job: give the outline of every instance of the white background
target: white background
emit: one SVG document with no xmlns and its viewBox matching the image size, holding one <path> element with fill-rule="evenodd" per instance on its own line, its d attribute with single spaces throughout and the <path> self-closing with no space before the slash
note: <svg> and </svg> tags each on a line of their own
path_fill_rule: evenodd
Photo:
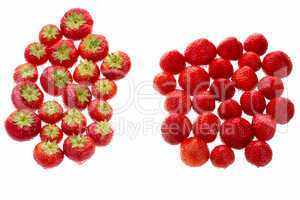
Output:
<svg viewBox="0 0 300 200">
<path fill-rule="evenodd" d="M 299 199 L 299 183 L 300 175 L 299 148 L 300 134 L 296 115 L 288 126 L 279 127 L 279 132 L 270 143 L 273 149 L 274 156 L 271 164 L 264 168 L 256 168 L 246 162 L 242 152 L 236 152 L 236 162 L 226 170 L 215 169 L 209 162 L 201 168 L 188 168 L 180 161 L 178 147 L 167 145 L 161 138 L 159 128 L 161 122 L 166 115 L 161 106 L 162 98 L 153 91 L 151 82 L 155 74 L 160 71 L 158 64 L 161 54 L 167 50 L 177 48 L 182 51 L 188 43 L 201 37 L 206 37 L 216 43 L 228 36 L 237 36 L 241 41 L 254 32 L 260 32 L 266 35 L 269 41 L 271 50 L 284 50 L 289 54 L 295 64 L 292 74 L 285 82 L 289 98 L 293 100 L 297 109 L 299 105 L 299 70 L 300 34 L 299 27 L 300 11 L 296 1 L 268 1 L 256 0 L 246 1 L 236 0 L 216 1 L 212 0 L 178 1 L 118 1 L 114 0 L 100 1 L 74 1 L 60 0 L 42 1 L 26 0 L 22 1 L 10 0 L 0 2 L 1 35 L 0 39 L 1 75 L 0 81 L 1 93 L 0 178 L 0 199 L 74 199 L 215 199 L 219 198 L 232 199 L 272 199 L 276 198 Z M 6 134 L 3 123 L 8 114 L 14 109 L 10 101 L 10 94 L 13 87 L 12 74 L 15 66 L 24 62 L 23 52 L 26 45 L 37 39 L 40 28 L 47 23 L 58 23 L 64 12 L 73 7 L 81 7 L 89 10 L 95 21 L 94 32 L 105 35 L 110 43 L 111 50 L 124 50 L 131 56 L 133 65 L 127 79 L 118 82 L 119 92 L 117 96 L 111 103 L 117 113 L 112 117 L 116 134 L 110 146 L 98 149 L 94 157 L 82 165 L 78 165 L 66 159 L 60 167 L 50 170 L 44 170 L 35 163 L 32 157 L 32 151 L 39 138 L 29 142 L 19 143 L 12 141 Z"/>
</svg>

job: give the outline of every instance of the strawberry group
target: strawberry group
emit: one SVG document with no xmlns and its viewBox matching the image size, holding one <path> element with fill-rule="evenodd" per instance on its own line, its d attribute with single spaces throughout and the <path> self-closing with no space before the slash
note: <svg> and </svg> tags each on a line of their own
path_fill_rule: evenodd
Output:
<svg viewBox="0 0 300 200">
<path fill-rule="evenodd" d="M 287 54 L 281 51 L 273 51 L 264 56 L 268 48 L 268 42 L 264 35 L 256 33 L 251 35 L 242 43 L 235 37 L 227 37 L 216 46 L 206 38 L 200 38 L 189 44 L 183 55 L 177 50 L 168 51 L 160 58 L 160 66 L 163 71 L 156 75 L 153 82 L 154 89 L 165 97 L 164 108 L 170 114 L 163 122 L 161 128 L 162 136 L 166 142 L 172 145 L 180 145 L 181 160 L 187 165 L 194 167 L 203 165 L 210 159 L 213 166 L 220 168 L 226 168 L 235 162 L 235 151 L 245 149 L 245 156 L 247 161 L 258 167 L 266 166 L 272 159 L 272 149 L 266 142 L 276 136 L 276 126 L 288 123 L 294 117 L 294 106 L 291 100 L 280 96 L 284 93 L 284 85 L 281 79 L 287 77 L 292 71 L 292 63 Z M 216 145 L 209 154 L 209 147 L 215 140 L 219 136 L 223 144 Z M 198 116 L 192 123 L 188 114 L 192 109 Z M 261 70 L 266 73 L 264 77 L 259 77 L 257 73 Z M 233 97 L 240 91 L 242 95 L 239 100 Z"/>
<path fill-rule="evenodd" d="M 16 84 L 12 92 L 11 99 L 16 110 L 9 115 L 5 122 L 6 131 L 11 138 L 17 141 L 28 141 L 39 135 L 40 142 L 35 146 L 33 154 L 36 162 L 44 168 L 51 168 L 60 164 L 65 156 L 78 163 L 84 162 L 94 154 L 97 146 L 106 146 L 111 142 L 114 131 L 109 121 L 112 117 L 112 108 L 108 101 L 116 95 L 117 91 L 116 81 L 125 77 L 131 68 L 131 62 L 129 57 L 124 51 L 109 52 L 108 42 L 104 36 L 92 33 L 94 21 L 88 11 L 77 7 L 66 12 L 60 22 L 60 26 L 49 24 L 42 27 L 38 36 L 39 42 L 33 42 L 26 47 L 24 54 L 26 62 L 16 67 L 13 76 Z M 45 100 L 48 95 L 62 99 L 64 106 L 54 99 L 50 100 Z M 83 112 L 86 108 L 93 123 L 88 124 L 88 119 Z M 64 140 L 62 148 L 59 143 Z M 36 83 L 39 78 L 40 86 Z"/>
</svg>

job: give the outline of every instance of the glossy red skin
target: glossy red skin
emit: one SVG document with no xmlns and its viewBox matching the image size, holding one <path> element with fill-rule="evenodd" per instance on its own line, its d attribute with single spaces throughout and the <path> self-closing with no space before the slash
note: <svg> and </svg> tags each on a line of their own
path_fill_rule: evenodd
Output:
<svg viewBox="0 0 300 200">
<path fill-rule="evenodd" d="M 64 104 L 68 107 L 71 108 L 73 108 L 74 107 L 81 110 L 86 109 L 92 98 L 92 95 L 88 87 L 88 86 L 81 84 L 68 84 L 66 88 L 64 90 L 63 97 L 62 95 Z M 88 91 L 88 101 L 84 102 L 80 102 L 76 94 L 76 88 L 78 87 L 83 88 Z"/>
<path fill-rule="evenodd" d="M 201 39 L 196 40 L 189 44 L 186 49 L 184 54 L 185 58 L 186 61 L 192 65 L 206 65 L 210 63 L 216 56 L 217 52 L 216 48 L 213 43 L 206 39 L 205 38 L 201 38 Z"/>
<path fill-rule="evenodd" d="M 123 60 L 122 67 L 122 69 L 111 69 L 109 65 L 108 65 L 103 62 L 101 65 L 100 71 L 101 71 L 104 76 L 108 79 L 113 80 L 119 80 L 123 78 L 127 75 L 130 70 L 131 66 L 131 62 L 129 57 L 126 53 L 119 51 L 118 52 L 121 56 Z"/>
<path fill-rule="evenodd" d="M 112 80 L 106 79 L 99 79 L 102 80 L 108 80 L 110 83 L 112 87 L 112 88 L 109 93 L 106 94 L 100 93 L 101 92 L 97 90 L 96 85 L 98 80 L 93 84 L 91 90 L 92 94 L 95 98 L 105 100 L 105 101 L 110 99 L 114 97 L 116 95 L 117 91 L 117 87 L 116 83 Z"/>
<path fill-rule="evenodd" d="M 292 61 L 291 60 L 287 54 L 281 51 L 274 51 L 272 52 L 267 54 L 263 59 L 263 63 L 262 68 L 263 70 L 267 75 L 274 76 L 281 78 L 287 77 L 291 72 L 293 67 Z"/>
<path fill-rule="evenodd" d="M 79 66 L 76 67 L 74 71 L 73 76 L 74 81 L 76 81 L 78 83 L 87 84 L 89 85 L 95 83 L 98 79 L 100 75 L 100 70 L 96 63 L 94 63 L 96 66 L 95 70 L 94 70 L 92 75 L 81 75 L 79 71 Z"/>
<path fill-rule="evenodd" d="M 58 122 L 62 119 L 63 115 L 63 109 L 61 105 L 57 102 L 55 100 L 55 103 L 58 107 L 58 111 L 55 113 L 51 115 L 48 114 L 45 110 L 44 104 L 43 103 L 41 107 L 40 107 L 38 111 L 38 115 L 41 120 L 46 123 L 53 124 L 57 123 Z"/>
<path fill-rule="evenodd" d="M 85 146 L 82 148 L 77 147 L 73 148 L 72 149 L 71 136 L 65 139 L 63 146 L 63 150 L 66 156 L 70 159 L 80 164 L 89 159 L 94 155 L 96 146 L 94 141 L 91 137 L 87 136 L 84 136 L 87 138 L 87 142 Z"/>
<path fill-rule="evenodd" d="M 48 56 L 47 50 L 46 52 L 45 50 L 45 55 L 44 55 L 40 58 L 37 57 L 33 55 L 31 55 L 30 50 L 30 46 L 34 43 L 32 43 L 28 45 L 25 49 L 24 55 L 25 59 L 28 63 L 30 63 L 34 65 L 41 65 L 47 62 L 49 57 Z"/>
<path fill-rule="evenodd" d="M 210 155 L 210 159 L 213 165 L 218 168 L 226 168 L 230 166 L 235 160 L 235 156 L 233 150 L 225 145 L 218 145 L 212 150 Z"/>
<path fill-rule="evenodd" d="M 257 33 L 255 33 L 251 35 L 247 37 L 247 38 L 244 42 L 243 46 L 244 46 L 245 51 L 250 52 L 254 52 L 260 56 L 264 54 L 267 51 L 268 47 L 268 42 L 264 35 Z"/>
<path fill-rule="evenodd" d="M 213 142 L 216 138 L 221 125 L 221 123 L 218 117 L 214 114 L 209 112 L 206 112 L 200 115 L 199 115 L 193 125 L 193 132 L 195 137 L 198 137 L 207 143 Z"/>
<path fill-rule="evenodd" d="M 242 94 L 240 98 L 240 104 L 244 112 L 248 115 L 252 115 L 252 116 L 259 113 L 263 113 L 266 107 L 266 101 L 264 97 L 260 91 L 253 90 L 251 91 L 247 91 Z"/>
<path fill-rule="evenodd" d="M 237 60 L 242 56 L 243 52 L 243 46 L 242 44 L 237 38 L 233 37 L 229 37 L 225 39 L 218 45 L 217 49 L 218 55 L 224 59 L 231 60 Z"/>
<path fill-rule="evenodd" d="M 94 99 L 96 100 L 92 100 L 89 104 L 88 107 L 88 111 L 91 118 L 96 121 L 109 121 L 111 119 L 113 112 L 112 107 L 110 107 L 111 110 L 112 111 L 107 114 L 106 114 L 102 112 L 97 107 L 97 105 L 101 102 L 103 102 L 103 100 L 102 100 Z"/>
<path fill-rule="evenodd" d="M 249 91 L 255 88 L 258 82 L 258 80 L 257 76 L 252 68 L 247 66 L 243 66 L 245 67 L 240 68 L 236 71 L 234 73 L 231 79 L 235 83 L 235 87 L 242 90 L 247 91 Z"/>
<path fill-rule="evenodd" d="M 154 89 L 160 93 L 160 94 L 165 95 L 170 92 L 174 91 L 176 88 L 176 80 L 172 74 L 170 73 L 162 72 L 158 74 L 157 74 L 154 79 L 153 84 Z"/>
<path fill-rule="evenodd" d="M 166 98 L 164 104 L 164 108 L 170 113 L 172 113 L 185 114 L 189 112 L 191 108 L 191 101 L 190 96 L 188 96 L 186 92 L 182 90 L 174 90 L 166 95 Z"/>
<path fill-rule="evenodd" d="M 179 78 L 178 81 L 181 88 L 186 91 L 191 95 L 202 90 L 206 90 L 209 86 L 210 82 L 210 79 L 208 73 L 202 68 L 198 66 L 189 66 L 179 74 Z"/>
<path fill-rule="evenodd" d="M 221 119 L 225 119 L 226 120 L 232 118 L 241 117 L 242 113 L 242 108 L 238 102 L 232 99 L 228 99 L 224 101 L 219 105 L 218 112 L 218 114 Z"/>
<path fill-rule="evenodd" d="M 73 8 L 66 12 L 61 20 L 60 26 L 62 34 L 66 37 L 73 40 L 79 40 L 83 38 L 92 32 L 93 27 L 93 23 L 94 23 L 92 18 L 88 11 L 85 10 L 80 8 Z M 80 26 L 79 29 L 69 29 L 66 24 L 65 22 L 68 16 L 72 14 L 73 12 L 82 14 L 84 16 L 86 23 Z"/>
<path fill-rule="evenodd" d="M 15 124 L 13 120 L 13 118 L 14 114 L 19 110 L 15 111 L 9 115 L 5 122 L 5 125 L 6 131 L 8 134 L 12 139 L 20 142 L 30 140 L 34 138 L 34 137 L 38 135 L 41 129 L 41 121 L 37 115 L 34 112 L 30 111 L 33 117 L 33 121 L 32 126 L 20 127 Z"/>
<path fill-rule="evenodd" d="M 280 97 L 282 94 L 284 90 L 284 86 L 282 81 L 280 78 L 272 76 L 266 76 L 259 81 L 258 86 L 258 90 L 268 99 L 272 99 L 276 97 Z"/>
<path fill-rule="evenodd" d="M 57 144 L 60 143 L 63 138 L 63 133 L 61 129 L 56 125 L 54 125 L 58 130 L 58 135 L 55 137 L 51 137 L 48 135 L 47 134 L 45 128 L 48 126 L 46 125 L 44 126 L 43 126 L 40 132 L 40 137 L 41 141 L 45 141 L 56 142 Z"/>
<path fill-rule="evenodd" d="M 193 137 L 192 137 L 184 140 L 182 144 L 181 142 L 180 150 L 181 160 L 187 165 L 191 167 L 199 167 L 206 163 L 208 161 L 209 157 L 209 150 L 206 143 L 199 138 Z"/>
<path fill-rule="evenodd" d="M 199 92 L 193 96 L 192 102 L 192 106 L 194 110 L 195 111 L 199 114 L 204 113 L 202 112 L 213 111 L 215 108 L 215 98 L 212 92 L 208 91 L 201 91 Z"/>
<path fill-rule="evenodd" d="M 272 139 L 276 131 L 276 122 L 272 117 L 271 115 L 263 114 L 257 114 L 253 117 L 252 122 L 252 127 L 255 135 L 257 139 L 264 141 L 266 141 Z"/>
<path fill-rule="evenodd" d="M 52 168 L 58 166 L 62 162 L 64 158 L 64 154 L 62 150 L 60 148 L 59 151 L 54 154 L 50 155 L 43 151 L 42 146 L 44 143 L 45 142 L 41 142 L 35 146 L 33 153 L 34 158 L 36 162 L 44 168 L 49 169 L 47 168 Z"/>
<path fill-rule="evenodd" d="M 233 72 L 233 67 L 230 61 L 222 58 L 216 58 L 209 64 L 208 71 L 210 77 L 214 79 L 223 78 L 229 79 L 232 76 Z"/>
<path fill-rule="evenodd" d="M 96 36 L 96 37 L 100 42 L 101 40 L 100 48 L 96 52 L 88 51 L 85 49 L 84 41 L 83 43 L 84 38 L 80 43 L 78 49 L 79 54 L 82 58 L 94 61 L 95 62 L 101 61 L 102 60 L 108 55 L 109 47 L 108 43 L 105 37 L 101 35 L 92 34 L 94 35 L 92 36 Z M 89 37 L 89 36 L 90 35 L 86 36 Z"/>
<path fill-rule="evenodd" d="M 62 119 L 61 128 L 64 133 L 69 136 L 74 135 L 80 134 L 84 132 L 86 130 L 87 122 L 87 121 L 84 115 L 82 113 L 82 120 L 80 124 L 76 124 L 71 126 L 69 125 L 65 122 L 64 118 Z"/>
<path fill-rule="evenodd" d="M 214 80 L 210 87 L 210 91 L 214 94 L 216 100 L 221 101 L 225 101 L 223 100 L 229 99 L 233 97 L 235 93 L 235 89 L 234 84 L 233 82 L 227 79 L 219 78 L 221 79 L 218 79 Z"/>
<path fill-rule="evenodd" d="M 103 134 L 97 132 L 96 127 L 96 122 L 95 122 L 91 124 L 87 127 L 87 135 L 91 137 L 94 141 L 96 146 L 107 146 L 111 142 L 113 135 L 113 130 L 111 129 L 109 133 L 105 135 L 101 135 Z"/>
<path fill-rule="evenodd" d="M 273 155 L 271 147 L 265 142 L 263 141 L 252 141 L 252 142 L 248 144 L 248 145 L 245 149 L 245 156 L 248 162 L 258 167 L 263 167 L 270 163 Z"/>
<path fill-rule="evenodd" d="M 59 96 L 63 94 L 65 87 L 63 88 L 58 88 L 55 84 L 53 77 L 53 73 L 57 70 L 61 70 L 66 71 L 70 80 L 69 83 L 70 83 L 73 81 L 71 73 L 64 67 L 60 66 L 50 66 L 46 68 L 41 75 L 40 80 L 41 85 L 44 90 L 45 91 L 49 94 L 55 96 Z"/>
<path fill-rule="evenodd" d="M 169 73 L 173 74 L 177 74 L 184 70 L 186 66 L 185 59 L 183 55 L 177 50 L 172 50 L 163 54 L 163 55 L 160 59 L 160 66 L 163 71 Z"/>
<path fill-rule="evenodd" d="M 170 114 L 163 122 L 161 128 L 162 136 L 165 141 L 169 144 L 174 145 L 180 144 L 185 139 L 189 136 L 192 129 L 192 124 L 189 119 L 189 118 L 182 114 Z"/>
<path fill-rule="evenodd" d="M 20 65 L 15 68 L 13 76 L 14 81 L 17 83 L 24 81 L 27 81 L 36 82 L 38 78 L 38 71 L 36 66 L 29 63 L 25 63 L 25 64 Z M 23 67 L 27 65 L 32 65 L 32 66 L 34 70 L 34 72 L 32 76 L 30 77 L 22 77 L 22 68 L 25 68 Z"/>
<path fill-rule="evenodd" d="M 261 68 L 262 64 L 260 57 L 256 53 L 252 52 L 247 52 L 245 53 L 240 57 L 238 61 L 238 65 L 240 68 L 246 66 L 251 67 L 254 71 L 258 71 Z"/>
<path fill-rule="evenodd" d="M 254 135 L 251 124 L 246 120 L 242 118 L 232 118 L 228 120 L 225 120 L 221 126 L 221 130 L 220 135 L 223 142 L 223 143 L 232 148 L 237 149 L 242 149 L 246 147 L 252 140 Z"/>
<path fill-rule="evenodd" d="M 49 60 L 52 65 L 61 66 L 65 66 L 63 67 L 69 68 L 71 67 L 77 62 L 78 56 L 79 55 L 74 43 L 72 40 L 60 40 L 60 41 L 51 46 L 47 49 L 49 56 Z M 59 61 L 59 60 L 55 58 L 54 53 L 57 49 L 63 45 L 66 44 L 67 47 L 72 49 L 69 55 L 69 59 L 63 61 Z"/>
<path fill-rule="evenodd" d="M 266 113 L 270 115 L 275 119 L 278 124 L 285 124 L 287 123 L 293 118 L 294 114 L 294 105 L 289 99 L 281 97 L 276 97 L 278 98 L 271 99 L 266 108 Z"/>
<path fill-rule="evenodd" d="M 17 109 L 28 109 L 35 110 L 41 107 L 42 104 L 44 99 L 44 95 L 42 91 L 40 89 L 35 83 L 29 81 L 25 81 L 17 84 L 14 88 L 11 95 L 11 98 L 14 105 Z M 26 85 L 32 86 L 36 87 L 40 95 L 38 99 L 30 102 L 21 96 L 21 90 L 23 86 L 25 86 Z"/>
<path fill-rule="evenodd" d="M 45 25 L 41 30 L 39 33 L 39 39 L 41 43 L 47 46 L 49 46 L 53 45 L 62 39 L 62 34 L 58 27 L 57 26 L 52 24 L 47 24 L 49 25 Z M 43 29 L 46 27 L 49 26 L 55 28 L 57 30 L 57 34 L 55 38 L 50 39 L 50 40 L 46 38 L 43 34 Z"/>
</svg>

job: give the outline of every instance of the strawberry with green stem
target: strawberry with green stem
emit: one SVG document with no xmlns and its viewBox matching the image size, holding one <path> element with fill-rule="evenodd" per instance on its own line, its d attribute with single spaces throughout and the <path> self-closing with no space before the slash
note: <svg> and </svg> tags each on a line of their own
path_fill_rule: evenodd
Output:
<svg viewBox="0 0 300 200">
<path fill-rule="evenodd" d="M 18 83 L 22 81 L 27 81 L 36 82 L 38 78 L 38 71 L 36 66 L 32 64 L 28 63 L 26 63 L 18 66 L 14 71 L 13 78 L 16 83 Z"/>
<path fill-rule="evenodd" d="M 75 69 L 73 75 L 74 80 L 79 83 L 90 84 L 94 84 L 92 83 L 96 82 L 100 75 L 100 71 L 99 68 L 96 63 L 90 60 L 83 59 L 85 60 L 80 61 L 80 63 Z"/>
<path fill-rule="evenodd" d="M 62 119 L 63 115 L 63 109 L 61 105 L 56 101 L 47 101 L 45 102 L 44 102 L 38 111 L 38 114 L 41 120 L 47 123 L 54 124 L 58 122 Z"/>
<path fill-rule="evenodd" d="M 91 101 L 88 107 L 88 111 L 91 118 L 96 121 L 108 121 L 111 119 L 113 111 L 112 107 L 110 106 L 108 102 L 101 100 L 96 99 L 92 101 Z"/>
<path fill-rule="evenodd" d="M 94 143 L 98 146 L 106 146 L 111 142 L 113 135 L 113 130 L 111 127 L 110 123 L 106 121 L 98 121 L 100 122 L 95 122 L 91 124 L 87 127 L 87 135 L 91 137 L 96 142 Z"/>
<path fill-rule="evenodd" d="M 95 98 L 100 99 L 107 100 L 112 98 L 116 95 L 117 91 L 117 87 L 116 83 L 112 80 L 106 79 L 98 79 L 92 86 L 92 93 Z"/>
<path fill-rule="evenodd" d="M 80 134 L 84 132 L 86 128 L 86 124 L 87 122 L 85 117 L 78 109 L 74 108 L 71 109 L 64 113 L 64 116 L 62 120 L 61 127 L 63 132 L 68 135 L 73 135 Z"/>
<path fill-rule="evenodd" d="M 50 24 L 43 26 L 39 34 L 39 39 L 41 43 L 47 46 L 49 46 L 54 45 L 54 44 L 62 39 L 62 35 L 59 29 L 56 25 Z"/>
<path fill-rule="evenodd" d="M 86 108 L 91 100 L 92 96 L 92 95 L 87 85 L 79 84 L 68 84 L 64 91 L 63 96 L 63 101 L 66 106 L 72 108 L 74 107 L 81 110 Z"/>
<path fill-rule="evenodd" d="M 47 47 L 43 44 L 38 42 L 34 42 L 30 44 L 26 47 L 24 54 L 24 56 L 27 62 L 36 65 L 41 65 L 47 62 L 48 60 Z"/>
<path fill-rule="evenodd" d="M 63 133 L 62 131 L 57 125 L 53 124 L 46 124 L 46 125 L 42 127 L 40 134 L 41 141 L 48 141 L 53 142 L 60 143 L 63 137 Z"/>
</svg>

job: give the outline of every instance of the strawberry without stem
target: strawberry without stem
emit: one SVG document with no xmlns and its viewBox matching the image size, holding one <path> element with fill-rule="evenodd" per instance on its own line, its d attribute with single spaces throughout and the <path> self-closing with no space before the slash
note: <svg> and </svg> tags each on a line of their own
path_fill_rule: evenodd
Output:
<svg viewBox="0 0 300 200">
<path fill-rule="evenodd" d="M 95 122 L 91 124 L 87 127 L 87 135 L 91 137 L 94 141 L 97 146 L 104 146 L 108 145 L 111 141 L 113 136 L 113 131 L 108 121 L 101 121 L 99 122 Z"/>
</svg>

